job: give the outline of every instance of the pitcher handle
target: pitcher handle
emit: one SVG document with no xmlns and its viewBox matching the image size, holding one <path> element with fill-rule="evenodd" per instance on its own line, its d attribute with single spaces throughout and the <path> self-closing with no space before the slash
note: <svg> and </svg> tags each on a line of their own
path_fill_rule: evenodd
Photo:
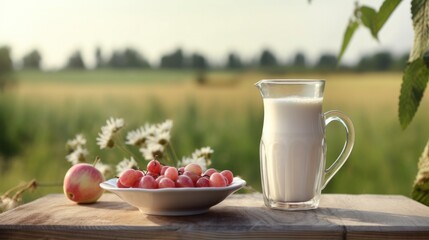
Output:
<svg viewBox="0 0 429 240">
<path fill-rule="evenodd" d="M 324 189 L 327 184 L 338 171 L 344 164 L 348 158 L 352 150 L 354 144 L 355 136 L 354 127 L 352 122 L 349 117 L 348 117 L 343 113 L 339 111 L 334 110 L 324 113 L 325 124 L 325 128 L 330 123 L 333 121 L 337 121 L 341 123 L 344 127 L 346 131 L 346 140 L 342 150 L 336 161 L 324 171 L 324 175 L 322 189 Z"/>
</svg>

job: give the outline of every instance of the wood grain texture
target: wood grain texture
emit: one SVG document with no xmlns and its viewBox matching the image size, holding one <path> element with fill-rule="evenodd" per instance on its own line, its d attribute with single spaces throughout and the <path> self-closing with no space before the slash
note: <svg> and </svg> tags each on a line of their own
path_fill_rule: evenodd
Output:
<svg viewBox="0 0 429 240">
<path fill-rule="evenodd" d="M 49 195 L 10 211 L 0 214 L 0 239 L 25 239 L 32 238 L 65 239 L 133 239 L 143 238 L 158 239 L 201 239 L 243 238 L 260 239 L 276 238 L 283 239 L 387 239 L 402 239 L 406 238 L 419 239 L 429 239 L 429 208 L 403 196 L 369 195 L 349 195 L 327 194 L 322 196 L 320 207 L 316 210 L 288 212 L 275 210 L 270 210 L 264 206 L 261 194 L 233 195 L 218 205 L 210 209 L 209 213 L 193 216 L 177 217 L 151 216 L 140 213 L 137 209 L 124 202 L 113 194 L 105 194 L 96 204 L 80 205 L 71 202 L 61 194 Z"/>
</svg>

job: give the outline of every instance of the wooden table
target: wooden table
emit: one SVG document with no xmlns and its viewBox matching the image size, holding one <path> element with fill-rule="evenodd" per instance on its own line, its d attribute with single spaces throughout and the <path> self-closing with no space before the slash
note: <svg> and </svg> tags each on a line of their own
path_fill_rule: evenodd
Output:
<svg viewBox="0 0 429 240">
<path fill-rule="evenodd" d="M 206 214 L 182 217 L 170 217 L 150 216 L 143 214 L 114 195 L 106 193 L 97 203 L 88 205 L 78 205 L 71 202 L 61 194 L 49 195 L 19 207 L 13 210 L 0 214 L 0 238 L 15 239 L 33 239 L 37 238 L 68 239 L 135 239 L 139 238 L 162 239 L 170 239 L 174 238 L 185 239 L 214 239 L 239 238 L 266 239 L 270 238 L 291 239 L 305 238 L 316 239 L 402 239 L 406 238 L 421 239 L 429 239 L 429 208 L 404 196 L 378 195 L 350 195 L 326 194 L 322 196 L 320 208 L 316 210 L 289 212 L 267 209 L 263 204 L 261 194 L 233 195 L 218 205 L 214 207 Z"/>
</svg>

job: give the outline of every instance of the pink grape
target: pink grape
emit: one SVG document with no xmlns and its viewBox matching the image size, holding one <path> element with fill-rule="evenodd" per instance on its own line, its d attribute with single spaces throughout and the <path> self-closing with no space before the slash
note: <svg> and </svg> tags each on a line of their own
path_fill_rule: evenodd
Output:
<svg viewBox="0 0 429 240">
<path fill-rule="evenodd" d="M 157 179 L 159 176 L 159 174 L 148 171 L 146 175 L 151 176 L 155 179 Z"/>
<path fill-rule="evenodd" d="M 184 170 L 189 172 L 192 172 L 198 175 L 199 177 L 202 173 L 202 169 L 200 165 L 195 163 L 191 163 L 187 165 Z"/>
<path fill-rule="evenodd" d="M 191 178 L 192 181 L 194 185 L 195 185 L 197 181 L 200 177 L 201 176 L 194 173 L 195 172 L 185 171 L 183 175 L 188 176 L 190 178 Z"/>
<path fill-rule="evenodd" d="M 160 175 L 164 175 L 166 170 L 167 169 L 171 166 L 162 166 L 160 173 Z"/>
<path fill-rule="evenodd" d="M 148 163 L 147 168 L 148 171 L 159 175 L 161 171 L 162 165 L 158 162 L 160 161 L 154 160 L 152 160 Z"/>
<path fill-rule="evenodd" d="M 143 173 L 139 171 L 132 169 L 128 169 L 122 173 L 119 179 L 120 182 L 123 186 L 128 187 L 132 187 L 136 184 L 135 183 L 139 182 L 143 175 Z"/>
<path fill-rule="evenodd" d="M 188 164 L 187 166 L 178 168 L 170 166 L 163 166 L 156 160 L 152 160 L 147 165 L 147 172 L 143 172 L 139 170 L 129 169 L 124 172 L 117 181 L 117 188 L 131 188 L 129 187 L 137 188 L 153 189 L 160 188 L 171 188 L 178 187 L 176 188 L 191 187 L 222 187 L 229 186 L 233 181 L 234 176 L 231 170 L 224 170 L 220 172 L 213 168 L 208 169 L 203 173 L 201 166 L 195 163 Z"/>
<path fill-rule="evenodd" d="M 213 173 L 210 177 L 210 187 L 225 187 L 227 184 L 226 180 L 227 181 L 223 175 L 219 173 Z"/>
<path fill-rule="evenodd" d="M 198 179 L 195 185 L 197 187 L 210 187 L 210 181 L 209 179 L 205 177 L 202 177 Z"/>
<path fill-rule="evenodd" d="M 210 177 L 213 173 L 217 173 L 217 170 L 213 168 L 210 168 L 206 170 L 203 175 L 206 176 Z"/>
<path fill-rule="evenodd" d="M 117 183 L 117 187 L 120 188 L 129 188 L 125 186 L 121 184 L 121 183 L 118 179 Z"/>
<path fill-rule="evenodd" d="M 164 176 L 174 181 L 176 181 L 178 179 L 179 173 L 178 175 L 178 170 L 174 167 L 168 167 L 167 171 L 166 169 Z"/>
<path fill-rule="evenodd" d="M 155 179 L 156 182 L 159 186 L 159 182 L 164 178 L 166 177 L 164 176 L 160 175 L 162 176 L 159 176 L 159 177 Z"/>
<path fill-rule="evenodd" d="M 227 181 L 227 185 L 230 185 L 233 181 L 233 173 L 229 170 L 225 170 L 220 173 L 226 178 L 228 182 Z"/>
<path fill-rule="evenodd" d="M 188 187 L 194 187 L 194 186 L 193 182 L 191 178 L 185 175 L 180 175 L 176 181 L 176 182 L 175 186 L 179 188 Z"/>
<path fill-rule="evenodd" d="M 175 182 L 169 178 L 165 177 L 164 177 L 159 181 L 158 186 L 160 188 L 174 188 L 175 186 Z"/>
<path fill-rule="evenodd" d="M 143 177 L 142 177 L 139 183 L 139 188 L 150 189 L 154 189 L 158 188 L 157 182 L 155 180 L 152 176 L 147 175 Z"/>
</svg>

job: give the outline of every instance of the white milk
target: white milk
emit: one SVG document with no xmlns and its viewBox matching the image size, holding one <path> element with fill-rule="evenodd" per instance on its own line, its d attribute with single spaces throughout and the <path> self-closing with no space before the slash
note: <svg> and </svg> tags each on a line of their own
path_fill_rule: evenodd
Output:
<svg viewBox="0 0 429 240">
<path fill-rule="evenodd" d="M 261 143 L 261 155 L 262 181 L 264 193 L 268 200 L 278 202 L 303 202 L 311 200 L 320 189 L 319 185 L 321 180 L 321 171 L 324 167 L 324 125 L 322 111 L 322 98 L 305 98 L 291 97 L 282 99 L 264 98 L 264 122 Z"/>
</svg>

